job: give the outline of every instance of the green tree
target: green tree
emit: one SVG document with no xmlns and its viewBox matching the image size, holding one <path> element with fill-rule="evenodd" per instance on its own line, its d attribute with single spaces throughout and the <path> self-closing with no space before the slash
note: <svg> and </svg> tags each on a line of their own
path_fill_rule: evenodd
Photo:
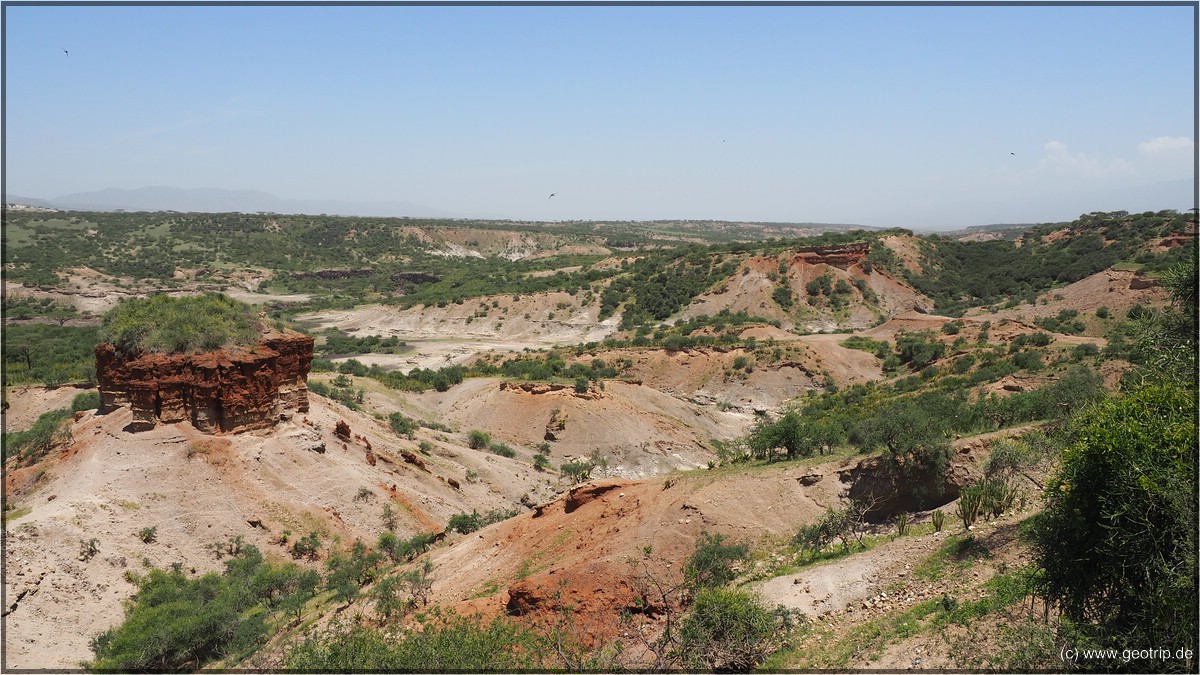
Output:
<svg viewBox="0 0 1200 675">
<path fill-rule="evenodd" d="M 1084 627 L 1104 644 L 1115 647 L 1133 644 L 1194 645 L 1197 633 L 1196 392 L 1164 383 L 1146 388 L 1127 396 L 1107 401 L 1081 413 L 1069 426 L 1073 442 L 1065 451 L 1059 471 L 1047 485 L 1045 513 L 1036 521 L 1034 549 L 1042 574 L 1039 592 L 1059 604 L 1065 616 Z"/>
</svg>

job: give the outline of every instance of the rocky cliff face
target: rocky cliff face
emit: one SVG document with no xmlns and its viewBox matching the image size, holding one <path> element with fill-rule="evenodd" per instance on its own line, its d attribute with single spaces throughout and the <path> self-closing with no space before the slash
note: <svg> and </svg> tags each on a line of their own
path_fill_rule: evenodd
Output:
<svg viewBox="0 0 1200 675">
<path fill-rule="evenodd" d="M 306 380 L 313 354 L 312 337 L 290 331 L 267 333 L 254 345 L 195 354 L 145 354 L 129 358 L 107 343 L 96 347 L 97 375 L 101 397 L 100 414 L 128 404 L 133 410 L 133 430 L 151 429 L 158 423 L 189 422 L 197 428 L 208 433 L 241 431 L 272 426 L 293 412 L 308 412 L 308 394 Z"/>
<path fill-rule="evenodd" d="M 864 243 L 856 243 L 837 246 L 823 246 L 801 247 L 796 249 L 797 253 L 793 259 L 793 264 L 801 261 L 811 265 L 822 264 L 827 264 L 844 270 L 864 259 L 870 251 L 870 244 Z"/>
</svg>

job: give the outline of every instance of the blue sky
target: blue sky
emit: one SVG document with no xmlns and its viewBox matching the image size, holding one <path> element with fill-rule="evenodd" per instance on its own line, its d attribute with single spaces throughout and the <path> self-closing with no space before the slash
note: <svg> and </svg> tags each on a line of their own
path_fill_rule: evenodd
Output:
<svg viewBox="0 0 1200 675">
<path fill-rule="evenodd" d="M 162 185 L 262 190 L 284 198 L 411 202 L 458 214 L 541 220 L 681 218 L 840 223 L 937 229 L 992 223 L 1066 220 L 1094 210 L 1192 207 L 1195 172 L 1195 8 L 1191 6 L 1067 6 L 475 7 L 5 6 L 5 174 L 8 193 L 45 199 L 82 191 Z"/>
</svg>

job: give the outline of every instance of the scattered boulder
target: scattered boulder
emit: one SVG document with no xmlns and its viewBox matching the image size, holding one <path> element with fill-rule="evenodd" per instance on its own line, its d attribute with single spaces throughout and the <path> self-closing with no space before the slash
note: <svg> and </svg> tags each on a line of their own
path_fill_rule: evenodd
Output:
<svg viewBox="0 0 1200 675">
<path fill-rule="evenodd" d="M 401 451 L 401 456 L 404 461 L 415 466 L 428 473 L 430 472 L 423 460 L 411 452 L 407 451 Z"/>
</svg>

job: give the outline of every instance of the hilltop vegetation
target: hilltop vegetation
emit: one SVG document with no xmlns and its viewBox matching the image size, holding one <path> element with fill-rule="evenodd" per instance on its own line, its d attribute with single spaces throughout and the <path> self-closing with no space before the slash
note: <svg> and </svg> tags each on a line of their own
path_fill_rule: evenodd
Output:
<svg viewBox="0 0 1200 675">
<path fill-rule="evenodd" d="M 224 213 L 64 212 L 47 213 L 12 211 L 5 214 L 6 265 L 10 277 L 37 284 L 58 284 L 55 272 L 80 264 L 113 276 L 169 281 L 176 269 L 208 268 L 218 270 L 248 266 L 298 274 L 290 283 L 304 289 L 309 273 L 321 270 L 351 271 L 357 281 L 349 286 L 385 293 L 393 290 L 398 280 L 389 278 L 394 272 L 417 270 L 437 275 L 452 274 L 469 257 L 511 260 L 553 252 L 566 247 L 603 254 L 693 243 L 710 243 L 815 234 L 820 230 L 802 226 L 669 221 L 643 223 L 605 222 L 529 223 L 497 221 Z"/>
<path fill-rule="evenodd" d="M 184 353 L 221 348 L 225 346 L 251 344 L 259 337 L 261 330 L 260 322 L 252 307 L 219 293 L 207 293 L 200 296 L 179 296 L 156 295 L 145 299 L 130 299 L 121 303 L 104 317 L 100 338 L 111 343 L 119 350 L 129 354 L 152 353 Z"/>
<path fill-rule="evenodd" d="M 1005 302 L 1028 302 L 1047 289 L 1076 281 L 1120 262 L 1135 263 L 1146 271 L 1161 272 L 1182 261 L 1189 247 L 1181 246 L 1157 254 L 1150 251 L 1149 242 L 1184 232 L 1191 216 L 1170 211 L 1132 215 L 1124 212 L 1086 214 L 1072 223 L 1044 225 L 1026 230 L 1019 240 L 963 241 L 932 235 L 923 240 L 923 264 L 926 274 L 905 276 L 919 290 L 935 299 L 939 313 L 958 316 L 968 307 Z"/>
</svg>

